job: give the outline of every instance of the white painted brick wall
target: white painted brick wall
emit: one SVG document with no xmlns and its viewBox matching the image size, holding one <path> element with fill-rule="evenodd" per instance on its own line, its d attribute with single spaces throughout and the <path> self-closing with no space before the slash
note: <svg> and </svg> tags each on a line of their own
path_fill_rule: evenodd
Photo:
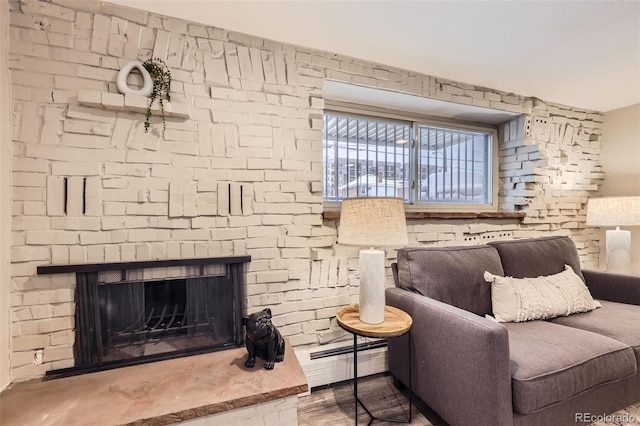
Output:
<svg viewBox="0 0 640 426">
<path fill-rule="evenodd" d="M 11 15 L 10 59 L 14 118 L 12 276 L 15 285 L 11 295 L 13 377 L 17 379 L 40 376 L 47 370 L 72 366 L 74 276 L 36 277 L 36 266 L 49 263 L 108 262 L 203 256 L 252 255 L 247 290 L 249 312 L 271 306 L 275 321 L 294 346 L 324 344 L 349 337 L 335 324 L 335 313 L 340 306 L 358 300 L 357 250 L 335 246 L 336 223 L 322 220 L 322 80 L 326 78 L 524 114 L 500 127 L 499 204 L 506 211 L 526 211 L 524 223 L 512 220 L 437 221 L 409 220 L 410 245 L 439 246 L 478 244 L 493 240 L 558 234 L 573 236 L 585 267 L 598 265 L 598 232 L 584 226 L 587 197 L 598 189 L 603 177 L 598 154 L 602 139 L 602 114 L 584 111 L 324 52 L 314 51 L 112 5 L 90 2 L 23 0 Z M 132 59 L 145 60 L 153 55 L 166 59 L 174 77 L 165 133 L 154 115 L 149 134 L 142 128 L 147 99 L 117 94 L 114 83 L 118 68 Z M 33 366 L 33 350 L 45 348 L 45 363 Z M 391 250 L 386 263 L 396 259 Z"/>
</svg>

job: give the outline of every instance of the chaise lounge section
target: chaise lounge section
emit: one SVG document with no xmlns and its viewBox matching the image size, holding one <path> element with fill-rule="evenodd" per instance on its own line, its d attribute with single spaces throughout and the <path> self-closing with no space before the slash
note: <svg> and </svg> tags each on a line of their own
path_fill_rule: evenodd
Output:
<svg viewBox="0 0 640 426">
<path fill-rule="evenodd" d="M 412 388 L 419 397 L 451 425 L 573 425 L 590 420 L 586 413 L 597 414 L 612 413 L 640 400 L 640 277 L 581 270 L 577 250 L 572 240 L 564 235 L 545 238 L 496 242 L 480 246 L 437 248 L 407 248 L 399 250 L 394 272 L 396 288 L 387 289 L 387 304 L 403 309 L 412 316 L 414 323 L 410 335 L 389 342 L 389 369 L 394 377 L 407 385 L 409 372 L 405 338 L 411 338 Z M 492 314 L 491 285 L 485 282 L 483 272 L 516 278 L 546 276 L 562 272 L 567 264 L 586 284 L 594 298 L 599 299 L 603 307 L 587 312 L 535 321 L 500 323 L 484 317 Z"/>
</svg>

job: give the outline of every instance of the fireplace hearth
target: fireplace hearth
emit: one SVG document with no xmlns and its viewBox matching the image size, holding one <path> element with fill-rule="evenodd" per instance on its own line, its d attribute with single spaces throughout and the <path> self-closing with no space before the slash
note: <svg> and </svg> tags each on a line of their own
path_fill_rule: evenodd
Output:
<svg viewBox="0 0 640 426">
<path fill-rule="evenodd" d="M 38 268 L 38 274 L 76 272 L 76 325 L 74 351 L 74 368 L 50 371 L 48 375 L 61 376 L 101 370 L 200 353 L 233 348 L 243 344 L 242 319 L 244 311 L 244 265 L 250 261 L 250 256 L 100 264 L 42 266 Z"/>
</svg>

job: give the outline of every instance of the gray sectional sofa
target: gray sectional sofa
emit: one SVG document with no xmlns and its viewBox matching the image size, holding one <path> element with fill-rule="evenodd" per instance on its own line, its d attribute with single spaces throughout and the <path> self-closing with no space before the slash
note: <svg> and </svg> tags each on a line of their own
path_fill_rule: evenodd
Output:
<svg viewBox="0 0 640 426">
<path fill-rule="evenodd" d="M 406 248 L 399 250 L 397 264 L 393 265 L 396 288 L 387 289 L 386 303 L 404 310 L 413 317 L 411 334 L 389 341 L 389 368 L 392 375 L 401 382 L 408 384 L 407 338 L 411 338 L 412 386 L 414 392 L 449 424 L 481 426 L 524 425 L 573 425 L 589 419 L 588 415 L 610 414 L 640 400 L 640 277 L 581 270 L 575 243 L 567 237 L 549 237 L 536 239 L 493 242 L 488 245 L 444 248 Z M 562 271 L 566 263 L 585 281 L 594 298 L 601 301 L 602 307 L 590 312 L 550 319 L 515 323 L 497 323 L 483 316 L 491 313 L 491 286 L 484 281 L 483 272 L 519 278 L 549 275 Z"/>
</svg>

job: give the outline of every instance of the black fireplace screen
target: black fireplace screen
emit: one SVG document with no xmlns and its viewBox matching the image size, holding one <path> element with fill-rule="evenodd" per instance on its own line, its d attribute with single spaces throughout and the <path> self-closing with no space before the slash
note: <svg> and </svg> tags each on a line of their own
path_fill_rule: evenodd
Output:
<svg viewBox="0 0 640 426">
<path fill-rule="evenodd" d="M 152 269 L 131 269 L 83 272 L 76 272 L 76 341 L 74 347 L 75 366 L 72 370 L 100 369 L 128 365 L 189 354 L 235 347 L 243 343 L 242 323 L 241 325 L 244 282 L 243 264 L 228 264 L 202 265 L 170 270 L 165 278 L 158 278 L 159 274 Z"/>
</svg>

